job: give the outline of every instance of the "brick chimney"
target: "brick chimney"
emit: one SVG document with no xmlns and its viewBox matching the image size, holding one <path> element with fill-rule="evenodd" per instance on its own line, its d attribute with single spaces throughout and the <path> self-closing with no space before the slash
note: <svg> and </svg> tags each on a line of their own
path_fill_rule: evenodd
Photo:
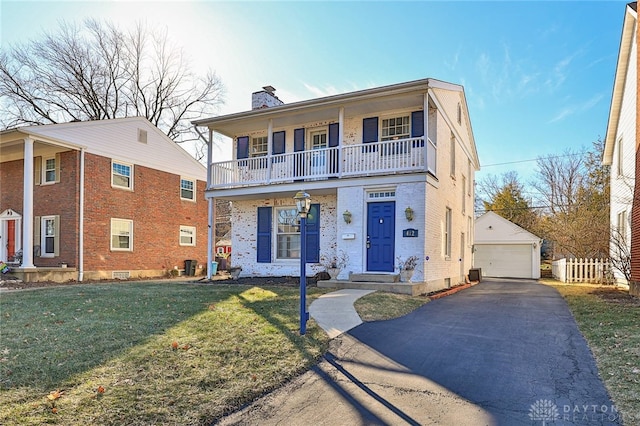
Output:
<svg viewBox="0 0 640 426">
<path fill-rule="evenodd" d="M 276 89 L 271 86 L 264 86 L 263 90 L 252 93 L 252 110 L 260 109 L 282 105 L 284 104 L 274 93 Z"/>
</svg>

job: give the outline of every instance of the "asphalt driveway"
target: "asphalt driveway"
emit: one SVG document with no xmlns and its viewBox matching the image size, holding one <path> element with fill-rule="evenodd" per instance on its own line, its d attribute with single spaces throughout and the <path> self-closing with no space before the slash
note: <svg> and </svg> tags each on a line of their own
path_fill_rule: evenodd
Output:
<svg viewBox="0 0 640 426">
<path fill-rule="evenodd" d="M 598 374 L 595 362 L 564 301 L 555 289 L 530 281 L 490 280 L 451 296 L 428 303 L 409 315 L 395 320 L 363 324 L 333 341 L 329 352 L 316 368 L 239 412 L 222 420 L 222 424 L 313 424 L 336 425 L 350 424 L 535 425 L 591 425 L 622 424 Z"/>
</svg>

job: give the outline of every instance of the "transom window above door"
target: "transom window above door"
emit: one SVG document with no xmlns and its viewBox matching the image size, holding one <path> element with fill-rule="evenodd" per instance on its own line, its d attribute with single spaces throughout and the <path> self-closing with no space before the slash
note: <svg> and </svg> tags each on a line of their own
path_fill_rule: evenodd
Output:
<svg viewBox="0 0 640 426">
<path fill-rule="evenodd" d="M 407 116 L 401 116 L 390 118 L 386 118 L 382 119 L 381 133 L 383 141 L 401 139 L 410 138 L 411 133 L 410 116 L 406 115 Z"/>
</svg>

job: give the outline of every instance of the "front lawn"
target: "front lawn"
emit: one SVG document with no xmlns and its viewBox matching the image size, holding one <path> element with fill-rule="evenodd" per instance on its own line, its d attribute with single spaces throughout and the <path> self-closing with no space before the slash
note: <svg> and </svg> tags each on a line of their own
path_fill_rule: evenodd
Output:
<svg viewBox="0 0 640 426">
<path fill-rule="evenodd" d="M 640 300 L 632 298 L 627 292 L 610 287 L 597 287 L 573 285 L 565 285 L 549 280 L 544 284 L 553 285 L 567 301 L 580 330 L 586 339 L 595 357 L 600 374 L 614 402 L 621 413 L 625 425 L 640 424 Z"/>
<path fill-rule="evenodd" d="M 212 285 L 127 283 L 102 285 L 83 285 L 7 293 L 0 295 L 0 424 L 58 424 L 71 425 L 100 424 L 209 424 L 227 412 L 280 385 L 312 366 L 327 349 L 328 337 L 313 321 L 309 322 L 306 337 L 299 336 L 298 289 L 294 287 L 257 287 L 234 285 Z M 326 291 L 322 289 L 308 288 L 309 301 Z"/>
</svg>

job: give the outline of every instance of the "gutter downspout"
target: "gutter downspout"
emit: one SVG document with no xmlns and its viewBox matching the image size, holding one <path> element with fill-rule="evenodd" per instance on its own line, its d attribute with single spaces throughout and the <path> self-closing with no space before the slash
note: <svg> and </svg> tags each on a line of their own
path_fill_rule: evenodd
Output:
<svg viewBox="0 0 640 426">
<path fill-rule="evenodd" d="M 78 247 L 79 251 L 78 268 L 78 281 L 82 283 L 84 272 L 84 209 L 85 175 L 85 148 L 80 149 L 80 177 L 79 200 L 79 234 Z"/>
<path fill-rule="evenodd" d="M 213 250 L 213 224 L 215 223 L 214 218 L 214 200 L 211 198 L 207 198 L 208 206 L 208 212 L 207 257 L 207 281 L 212 279 L 211 267 L 213 260 L 212 252 Z M 212 146 L 213 132 L 210 128 L 208 141 L 197 127 L 195 124 L 194 129 L 199 136 L 207 145 L 207 185 L 205 190 L 208 190 L 211 186 L 211 180 Z"/>
</svg>

